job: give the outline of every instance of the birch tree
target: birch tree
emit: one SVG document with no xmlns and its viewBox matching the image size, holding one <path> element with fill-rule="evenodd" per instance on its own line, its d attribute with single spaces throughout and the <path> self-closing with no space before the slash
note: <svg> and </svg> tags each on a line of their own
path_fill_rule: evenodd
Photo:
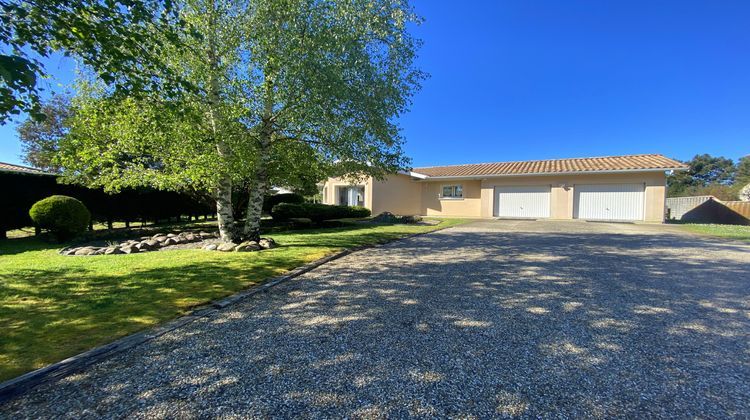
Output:
<svg viewBox="0 0 750 420">
<path fill-rule="evenodd" d="M 418 43 L 409 33 L 408 25 L 419 21 L 405 0 L 187 0 L 174 6 L 191 32 L 185 33 L 179 47 L 163 48 L 165 59 L 180 76 L 198 88 L 177 98 L 110 99 L 106 94 L 81 95 L 62 165 L 70 176 L 110 188 L 145 184 L 168 189 L 203 188 L 215 191 L 221 236 L 225 241 L 258 240 L 263 199 L 272 183 L 280 185 L 311 175 L 323 178 L 326 168 L 336 167 L 342 172 L 381 177 L 407 167 L 409 163 L 402 150 L 402 139 L 397 122 L 425 74 L 413 66 Z M 249 186 L 249 199 L 244 226 L 237 227 L 232 217 L 230 191 L 239 182 Z"/>
<path fill-rule="evenodd" d="M 328 164 L 336 163 L 350 172 L 380 177 L 408 166 L 408 161 L 403 154 L 397 118 L 405 111 L 424 74 L 413 65 L 419 43 L 409 32 L 407 25 L 420 22 L 406 0 L 353 0 L 331 1 L 307 0 L 261 0 L 252 2 L 246 30 L 249 44 L 249 74 L 258 75 L 252 82 L 249 106 L 244 117 L 252 128 L 257 156 L 243 237 L 254 239 L 259 236 L 262 198 L 268 187 L 268 166 L 277 151 L 297 142 L 313 147 L 317 156 Z"/>
<path fill-rule="evenodd" d="M 240 120 L 244 91 L 241 74 L 247 69 L 242 56 L 243 35 L 237 23 L 244 19 L 245 3 L 231 0 L 187 0 L 175 6 L 186 29 L 178 43 L 159 42 L 161 55 L 171 71 L 194 87 L 166 97 L 157 94 L 123 98 L 113 94 L 110 86 L 86 77 L 79 80 L 75 99 L 76 115 L 72 120 L 70 135 L 62 143 L 58 161 L 69 179 L 114 191 L 126 187 L 149 186 L 161 189 L 211 191 L 216 199 L 218 224 L 221 238 L 226 241 L 240 241 L 241 227 L 236 226 L 231 205 L 232 183 L 248 176 L 248 165 L 252 168 L 253 152 L 248 141 L 242 141 L 247 132 Z"/>
</svg>

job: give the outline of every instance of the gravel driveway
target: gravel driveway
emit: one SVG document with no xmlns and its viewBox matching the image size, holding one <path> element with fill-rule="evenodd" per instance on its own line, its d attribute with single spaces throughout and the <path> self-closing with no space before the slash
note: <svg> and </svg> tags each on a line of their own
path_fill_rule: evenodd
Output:
<svg viewBox="0 0 750 420">
<path fill-rule="evenodd" d="M 0 416 L 135 417 L 404 417 L 415 416 L 488 417 L 492 416 L 629 417 L 747 417 L 750 413 L 750 245 L 710 240 L 677 233 L 671 227 L 567 222 L 490 221 L 474 223 L 352 254 L 204 319 L 53 384 L 45 385 L 0 407 Z"/>
</svg>

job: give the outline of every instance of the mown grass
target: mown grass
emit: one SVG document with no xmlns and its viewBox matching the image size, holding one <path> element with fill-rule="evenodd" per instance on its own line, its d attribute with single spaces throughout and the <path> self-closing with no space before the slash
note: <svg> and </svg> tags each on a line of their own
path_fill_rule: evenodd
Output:
<svg viewBox="0 0 750 420">
<path fill-rule="evenodd" d="M 691 232 L 722 238 L 746 241 L 750 241 L 750 226 L 742 225 L 730 225 L 708 224 L 681 224 L 682 228 Z"/>
<path fill-rule="evenodd" d="M 198 250 L 179 250 L 127 255 L 84 257 L 66 257 L 58 254 L 60 245 L 50 244 L 34 238 L 0 240 L 0 380 L 5 380 L 176 317 L 193 307 L 236 292 L 291 269 L 342 249 L 393 239 L 409 234 L 429 231 L 459 224 L 464 221 L 452 218 L 436 226 L 394 225 L 382 226 L 356 225 L 339 228 L 284 232 L 271 235 L 281 246 L 276 249 L 253 253 L 223 253 Z"/>
</svg>

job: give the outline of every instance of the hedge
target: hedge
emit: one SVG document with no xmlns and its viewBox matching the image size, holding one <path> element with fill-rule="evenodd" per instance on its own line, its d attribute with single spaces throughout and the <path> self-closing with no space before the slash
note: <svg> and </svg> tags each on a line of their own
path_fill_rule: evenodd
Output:
<svg viewBox="0 0 750 420">
<path fill-rule="evenodd" d="M 215 211 L 213 202 L 210 197 L 149 189 L 126 190 L 117 194 L 107 194 L 99 189 L 91 189 L 75 185 L 58 184 L 56 176 L 0 171 L 0 236 L 8 230 L 32 226 L 33 224 L 28 212 L 34 203 L 52 195 L 66 195 L 80 200 L 92 214 L 92 219 L 99 222 L 129 221 L 156 221 L 186 215 L 195 216 L 213 214 Z"/>
<path fill-rule="evenodd" d="M 249 185 L 242 183 L 237 183 L 234 187 L 232 194 L 233 217 L 237 220 L 241 220 L 245 218 L 249 199 Z M 270 214 L 272 209 L 274 206 L 283 202 L 296 203 L 302 203 L 305 201 L 303 196 L 295 193 L 285 193 L 265 196 L 262 208 L 263 214 Z"/>
<path fill-rule="evenodd" d="M 305 202 L 304 196 L 294 193 L 284 193 L 282 194 L 278 194 L 265 197 L 263 204 L 263 212 L 269 214 L 275 206 L 281 203 L 290 203 L 301 204 Z"/>
<path fill-rule="evenodd" d="M 371 213 L 369 209 L 362 207 L 355 206 L 351 207 L 347 206 L 318 204 L 314 203 L 303 203 L 299 204 L 291 203 L 282 203 L 273 207 L 271 214 L 274 219 L 282 221 L 294 218 L 306 218 L 318 223 L 325 220 L 348 218 L 357 218 L 368 217 Z"/>
</svg>

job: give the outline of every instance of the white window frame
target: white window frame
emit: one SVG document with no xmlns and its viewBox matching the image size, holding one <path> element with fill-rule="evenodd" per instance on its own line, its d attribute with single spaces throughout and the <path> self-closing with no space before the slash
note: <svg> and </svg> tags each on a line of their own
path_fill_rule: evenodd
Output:
<svg viewBox="0 0 750 420">
<path fill-rule="evenodd" d="M 440 196 L 440 200 L 464 200 L 463 191 L 463 184 L 445 184 L 441 185 Z M 451 188 L 451 195 L 447 196 L 444 194 L 446 188 Z M 456 195 L 456 191 L 460 190 L 460 195 Z"/>
<path fill-rule="evenodd" d="M 350 204 L 351 196 L 353 189 L 362 189 L 362 207 L 366 206 L 366 185 L 339 185 L 335 189 L 334 205 L 358 206 L 360 204 Z M 347 191 L 347 203 L 342 204 L 340 199 L 342 189 Z"/>
</svg>

